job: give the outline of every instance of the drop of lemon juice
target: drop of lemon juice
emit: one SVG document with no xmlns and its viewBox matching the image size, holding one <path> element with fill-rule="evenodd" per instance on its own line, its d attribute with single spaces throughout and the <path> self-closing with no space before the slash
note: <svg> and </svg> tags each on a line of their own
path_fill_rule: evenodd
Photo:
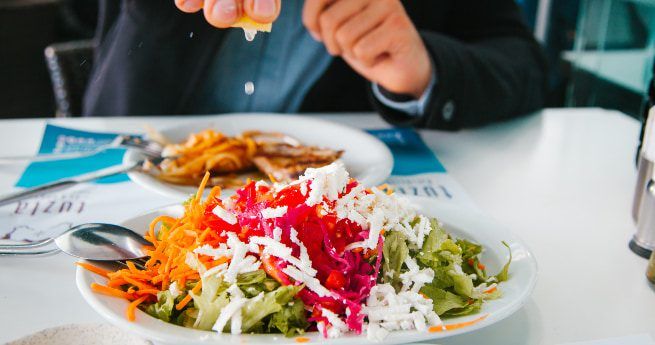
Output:
<svg viewBox="0 0 655 345">
<path fill-rule="evenodd" d="M 257 34 L 257 30 L 252 29 L 248 29 L 244 28 L 245 39 L 249 42 L 252 42 L 255 38 Z"/>
<path fill-rule="evenodd" d="M 255 38 L 257 34 L 257 30 L 244 28 L 245 39 L 249 42 L 252 42 Z M 245 83 L 244 88 L 246 95 L 251 95 L 254 93 L 255 89 L 254 83 L 251 81 L 249 81 Z"/>
</svg>

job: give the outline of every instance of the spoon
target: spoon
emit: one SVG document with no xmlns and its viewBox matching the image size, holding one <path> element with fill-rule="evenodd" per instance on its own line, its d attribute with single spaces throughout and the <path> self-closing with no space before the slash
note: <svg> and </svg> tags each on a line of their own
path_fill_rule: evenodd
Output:
<svg viewBox="0 0 655 345">
<path fill-rule="evenodd" d="M 140 235 L 124 227 L 110 224 L 90 223 L 76 226 L 56 237 L 32 243 L 24 244 L 0 245 L 0 256 L 39 256 L 53 254 L 61 250 L 71 256 L 87 260 L 102 261 L 115 261 L 139 259 L 148 256 L 144 247 L 152 245 Z M 49 245 L 54 242 L 57 248 L 44 250 L 39 248 Z"/>
</svg>

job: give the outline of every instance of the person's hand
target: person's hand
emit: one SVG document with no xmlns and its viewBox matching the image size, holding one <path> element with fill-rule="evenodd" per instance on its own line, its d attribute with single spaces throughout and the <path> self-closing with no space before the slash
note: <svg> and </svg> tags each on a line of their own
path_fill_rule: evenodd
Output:
<svg viewBox="0 0 655 345">
<path fill-rule="evenodd" d="M 281 7 L 280 0 L 175 0 L 176 6 L 184 12 L 193 13 L 203 10 L 206 20 L 212 25 L 219 28 L 227 28 L 231 26 L 245 14 L 256 22 L 264 24 L 271 23 L 276 20 L 279 15 Z"/>
<path fill-rule="evenodd" d="M 391 92 L 411 95 L 419 99 L 428 86 L 432 77 L 432 65 L 426 48 L 421 38 L 406 12 L 400 0 L 306 0 L 303 12 L 303 22 L 313 37 L 324 43 L 330 54 L 340 56 L 355 70 L 367 79 L 380 85 Z"/>
</svg>

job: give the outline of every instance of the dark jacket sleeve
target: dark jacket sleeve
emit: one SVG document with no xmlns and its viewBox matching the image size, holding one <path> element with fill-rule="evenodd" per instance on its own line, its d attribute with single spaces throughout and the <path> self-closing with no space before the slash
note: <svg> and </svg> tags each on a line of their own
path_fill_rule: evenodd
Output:
<svg viewBox="0 0 655 345">
<path fill-rule="evenodd" d="M 221 32 L 207 24 L 201 13 L 189 15 L 176 9 L 173 1 L 151 0 L 123 0 L 118 7 L 117 0 L 105 0 L 101 7 L 101 25 L 96 34 L 97 44 L 94 65 L 85 94 L 83 105 L 84 116 L 139 115 L 150 115 L 183 114 L 188 112 L 186 105 L 193 96 L 199 82 L 204 77 L 207 66 L 218 45 Z"/>
<path fill-rule="evenodd" d="M 432 91 L 424 114 L 420 117 L 412 117 L 384 106 L 375 97 L 371 97 L 375 107 L 387 121 L 400 126 L 412 126 L 451 130 L 467 127 L 476 127 L 492 122 L 519 116 L 542 107 L 546 96 L 546 62 L 540 47 L 522 21 L 520 10 L 512 0 L 490 1 L 458 0 L 449 9 L 447 24 L 438 31 L 419 26 L 420 32 L 432 59 L 437 78 L 435 87 Z"/>
</svg>

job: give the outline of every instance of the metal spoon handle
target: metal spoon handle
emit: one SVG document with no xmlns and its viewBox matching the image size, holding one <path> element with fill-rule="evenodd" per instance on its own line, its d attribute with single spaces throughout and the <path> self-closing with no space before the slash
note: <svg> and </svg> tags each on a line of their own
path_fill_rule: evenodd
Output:
<svg viewBox="0 0 655 345">
<path fill-rule="evenodd" d="M 9 244 L 0 244 L 0 250 L 11 250 L 32 249 L 42 247 L 48 245 L 54 241 L 54 238 L 50 238 L 36 242 L 29 243 Z"/>
<path fill-rule="evenodd" d="M 7 205 L 21 200 L 48 192 L 64 189 L 80 183 L 93 181 L 104 177 L 108 177 L 127 172 L 142 164 L 143 162 L 127 165 L 119 165 L 99 170 L 95 172 L 89 173 L 66 179 L 61 180 L 46 184 L 3 196 L 0 197 L 0 206 Z"/>
<path fill-rule="evenodd" d="M 37 257 L 48 256 L 56 254 L 61 251 L 57 248 L 52 249 L 24 251 L 22 251 L 0 250 L 0 257 L 7 256 L 33 257 Z"/>
</svg>

